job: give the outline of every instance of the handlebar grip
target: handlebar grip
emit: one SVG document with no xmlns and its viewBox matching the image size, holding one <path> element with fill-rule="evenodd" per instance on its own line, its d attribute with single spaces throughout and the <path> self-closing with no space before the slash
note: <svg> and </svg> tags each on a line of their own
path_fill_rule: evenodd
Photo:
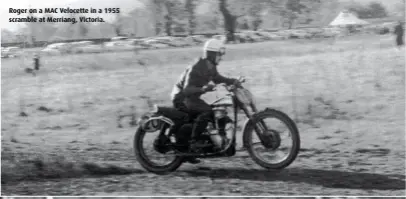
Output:
<svg viewBox="0 0 406 199">
<path fill-rule="evenodd" d="M 242 76 L 241 75 L 238 79 L 239 82 L 244 83 L 246 81 L 244 77 Z"/>
</svg>

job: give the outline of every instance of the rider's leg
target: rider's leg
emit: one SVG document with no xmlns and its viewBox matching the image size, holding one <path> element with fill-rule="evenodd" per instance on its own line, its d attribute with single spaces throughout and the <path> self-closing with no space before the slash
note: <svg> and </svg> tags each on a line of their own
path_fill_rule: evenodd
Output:
<svg viewBox="0 0 406 199">
<path fill-rule="evenodd" d="M 173 106 L 177 109 L 181 111 L 183 111 L 187 112 L 188 110 L 185 104 L 180 100 L 174 100 L 173 102 Z M 185 161 L 190 163 L 193 164 L 197 164 L 201 161 L 194 157 L 187 157 L 186 156 Z M 176 133 L 176 132 L 183 124 L 179 122 L 179 123 L 177 122 L 174 127 L 172 132 Z"/>
<path fill-rule="evenodd" d="M 212 114 L 212 108 L 207 103 L 200 99 L 186 99 L 185 102 L 186 107 L 192 112 L 194 112 L 199 113 L 196 119 L 193 127 L 192 134 L 191 138 L 192 142 L 195 142 L 200 134 L 203 133 L 207 126 L 209 121 L 210 121 Z"/>
<path fill-rule="evenodd" d="M 195 120 L 193 127 L 191 138 L 193 140 L 197 138 L 205 131 L 208 124 L 210 120 L 212 113 L 211 111 L 205 111 L 198 115 L 198 116 Z"/>
<path fill-rule="evenodd" d="M 178 110 L 186 112 L 186 107 L 183 102 L 180 101 L 175 98 L 172 102 L 174 108 L 176 108 Z M 175 124 L 172 128 L 169 134 L 171 134 L 176 133 L 183 124 L 182 122 L 184 121 L 175 121 L 174 120 Z"/>
<path fill-rule="evenodd" d="M 228 117 L 225 117 L 220 119 L 216 122 L 218 122 L 218 126 L 220 135 L 225 136 L 226 132 L 225 133 L 225 128 L 228 122 L 229 123 L 234 121 L 232 120 Z"/>
</svg>

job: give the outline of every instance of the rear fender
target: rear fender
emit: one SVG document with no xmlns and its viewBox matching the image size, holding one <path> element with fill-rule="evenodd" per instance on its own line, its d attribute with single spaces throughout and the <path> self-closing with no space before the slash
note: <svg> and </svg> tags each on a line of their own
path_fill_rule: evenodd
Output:
<svg viewBox="0 0 406 199">
<path fill-rule="evenodd" d="M 140 121 L 140 127 L 146 132 L 155 132 L 169 126 L 169 128 L 170 128 L 175 125 L 174 121 L 167 117 L 160 115 L 155 115 L 144 119 Z"/>
<path fill-rule="evenodd" d="M 174 108 L 170 107 L 159 106 L 155 105 L 154 108 L 153 113 L 156 114 L 160 115 L 171 120 L 180 121 L 187 121 L 188 119 L 188 114 L 184 112 L 178 110 Z"/>
</svg>

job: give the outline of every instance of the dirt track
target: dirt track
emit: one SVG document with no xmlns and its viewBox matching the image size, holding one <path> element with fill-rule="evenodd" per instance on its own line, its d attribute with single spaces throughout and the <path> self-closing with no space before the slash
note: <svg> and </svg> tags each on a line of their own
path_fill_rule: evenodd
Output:
<svg viewBox="0 0 406 199">
<path fill-rule="evenodd" d="M 267 171 L 257 167 L 253 163 L 245 153 L 241 153 L 236 157 L 219 162 L 205 161 L 204 165 L 211 168 L 199 168 L 187 165 L 183 166 L 180 171 L 166 176 L 157 176 L 141 170 L 134 170 L 135 174 L 119 176 L 84 177 L 80 178 L 54 180 L 30 182 L 25 182 L 3 186 L 3 195 L 13 194 L 60 195 L 178 195 L 297 195 L 321 195 L 325 194 L 338 195 L 404 195 L 405 182 L 403 175 L 379 174 L 373 174 L 372 169 L 343 169 L 333 164 L 334 169 L 329 168 L 332 162 L 338 163 L 338 160 L 345 160 L 350 158 L 343 155 L 337 155 L 337 152 L 311 150 L 302 153 L 301 157 L 288 169 L 281 171 Z M 369 155 L 360 155 L 356 159 L 372 159 Z M 314 157 L 309 159 L 309 155 Z"/>
<path fill-rule="evenodd" d="M 241 60 L 225 61 L 221 71 L 236 71 L 244 66 L 250 66 L 241 71 L 241 75 L 257 78 L 249 86 L 262 107 L 271 106 L 292 115 L 290 81 L 298 81 L 299 127 L 302 140 L 302 148 L 298 158 L 291 166 L 282 171 L 267 171 L 257 166 L 243 150 L 234 157 L 225 159 L 208 159 L 196 166 L 186 164 L 171 175 L 159 176 L 144 171 L 135 160 L 132 149 L 132 138 L 135 130 L 126 124 L 123 128 L 117 128 L 116 113 L 119 109 L 128 110 L 129 105 L 137 104 L 137 115 L 145 111 L 146 104 L 141 96 L 149 95 L 159 103 L 167 100 L 170 87 L 161 87 L 176 79 L 177 75 L 166 75 L 180 73 L 184 65 L 159 66 L 161 70 L 149 70 L 151 75 L 158 77 L 166 74 L 165 79 L 156 78 L 154 82 L 143 74 L 143 70 L 131 68 L 71 74 L 63 78 L 58 74 L 50 72 L 41 81 L 44 86 L 41 91 L 25 75 L 4 79 L 5 74 L 2 68 L 2 195 L 9 195 L 217 195 L 405 195 L 404 84 L 404 58 L 388 48 L 378 49 L 370 47 L 361 55 L 358 51 L 332 52 L 323 54 L 294 57 L 261 58 Z M 19 87 L 26 92 L 25 111 L 29 117 L 18 117 Z M 105 171 L 94 165 L 90 173 L 77 166 L 86 162 L 115 165 L 113 169 Z M 273 84 L 268 86 L 267 74 L 257 72 L 271 70 L 268 66 L 272 66 Z M 73 109 L 69 111 L 66 95 L 71 97 Z M 298 65 L 305 66 L 308 71 L 292 67 Z M 5 65 L 11 67 L 13 63 L 2 61 Z M 26 180 L 23 176 L 29 176 L 36 180 Z M 331 78 L 326 84 L 322 82 L 324 78 Z M 38 92 L 43 92 L 42 98 L 38 98 Z M 129 60 L 119 60 L 123 65 Z M 306 112 L 311 104 L 311 113 Z M 40 105 L 50 109 L 39 109 Z M 342 49 L 346 48 L 337 44 Z"/>
</svg>

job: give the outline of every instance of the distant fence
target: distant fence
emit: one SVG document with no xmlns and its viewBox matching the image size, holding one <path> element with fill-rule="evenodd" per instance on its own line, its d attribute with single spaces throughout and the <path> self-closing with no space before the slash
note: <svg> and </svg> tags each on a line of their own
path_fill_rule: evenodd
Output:
<svg viewBox="0 0 406 199">
<path fill-rule="evenodd" d="M 85 39 L 72 39 L 64 40 L 42 41 L 37 41 L 32 44 L 25 42 L 25 46 L 24 47 L 24 42 L 1 43 L 1 47 L 7 47 L 16 46 L 21 48 L 25 47 L 26 48 L 30 48 L 43 47 L 50 44 L 55 43 L 67 43 L 85 41 L 91 41 L 95 43 L 96 44 L 100 44 L 102 43 L 111 41 L 111 38 L 97 38 L 89 39 L 83 38 Z M 209 38 L 215 35 L 224 34 L 226 33 L 224 32 L 202 32 L 198 33 L 192 34 L 183 33 L 185 34 L 180 33 L 176 33 L 171 36 L 178 37 L 185 37 L 189 36 L 202 35 Z M 294 29 L 316 28 L 322 28 L 319 26 L 305 26 L 301 27 L 295 27 Z M 268 32 L 276 32 L 282 30 L 281 29 L 274 29 L 262 29 Z M 137 37 L 125 36 L 131 39 L 141 39 L 145 37 Z M 242 30 L 237 30 L 236 33 L 240 32 Z"/>
<path fill-rule="evenodd" d="M 44 47 L 50 44 L 57 43 L 69 43 L 73 42 L 90 41 L 94 42 L 94 44 L 102 44 L 102 43 L 111 41 L 111 38 L 92 38 L 94 39 L 86 38 L 88 39 L 85 38 L 81 39 L 72 39 L 64 40 L 42 41 L 37 41 L 32 44 L 25 42 L 23 42 L 1 43 L 1 47 L 9 47 L 14 46 L 22 48 L 29 48 Z M 201 33 L 190 34 L 190 35 L 186 33 L 176 33 L 170 36 L 179 37 L 185 37 L 189 36 L 202 35 L 208 38 L 209 38 L 215 35 L 221 34 L 225 34 L 225 32 L 199 32 Z M 307 29 L 324 28 L 325 27 L 317 26 L 298 26 L 296 27 L 288 30 L 300 30 Z M 282 30 L 286 30 L 288 29 L 262 29 L 262 31 L 271 32 L 277 32 Z M 380 19 L 373 22 L 377 23 L 378 22 L 389 21 L 392 19 Z M 146 37 L 141 37 L 125 36 L 131 39 L 141 39 Z M 237 33 L 245 30 L 238 30 L 234 33 Z M 373 24 L 375 23 L 371 23 L 371 25 Z"/>
<path fill-rule="evenodd" d="M 102 43 L 111 41 L 111 38 L 99 38 L 87 39 L 83 38 L 85 39 L 74 39 L 64 40 L 42 41 L 37 41 L 32 44 L 21 42 L 5 43 L 1 43 L 1 47 L 7 47 L 16 46 L 22 48 L 30 48 L 43 47 L 50 44 L 55 43 L 67 43 L 85 41 L 91 41 L 95 43 L 96 44 L 100 44 Z M 225 32 L 213 32 L 209 31 L 211 32 L 202 32 L 193 34 L 181 33 L 176 33 L 171 36 L 178 37 L 185 37 L 189 36 L 202 35 L 209 38 L 215 35 L 221 34 L 225 34 Z M 319 26 L 299 26 L 292 29 L 292 30 L 296 29 L 317 28 L 323 28 Z M 262 29 L 268 32 L 276 32 L 282 30 L 277 28 L 275 29 Z M 145 37 L 137 37 L 125 36 L 131 39 L 141 39 Z M 237 30 L 236 33 L 240 32 L 242 30 Z"/>
<path fill-rule="evenodd" d="M 25 47 L 26 48 L 30 48 L 43 47 L 50 44 L 55 43 L 67 43 L 85 41 L 91 41 L 97 44 L 102 44 L 100 43 L 106 42 L 111 40 L 111 38 L 98 38 L 94 39 L 77 39 L 63 40 L 45 41 L 37 41 L 32 44 L 31 44 L 27 42 L 21 42 L 5 43 L 1 43 L 1 47 L 7 47 L 16 46 L 21 48 Z"/>
<path fill-rule="evenodd" d="M 102 43 L 111 41 L 111 38 L 97 38 L 89 39 L 83 38 L 85 39 L 73 39 L 63 40 L 43 41 L 37 41 L 32 44 L 31 44 L 27 42 L 19 42 L 5 43 L 1 43 L 1 47 L 9 47 L 14 46 L 22 48 L 24 47 L 26 48 L 30 48 L 43 47 L 50 44 L 55 43 L 67 43 L 85 41 L 91 41 L 95 43 L 96 44 L 100 44 Z M 183 37 L 197 35 L 203 35 L 207 37 L 211 37 L 218 34 L 223 34 L 221 33 L 203 33 L 199 34 L 194 34 L 190 35 L 186 34 L 175 34 L 171 36 L 178 37 Z M 144 37 L 129 37 L 127 38 L 134 39 L 140 39 Z"/>
</svg>

